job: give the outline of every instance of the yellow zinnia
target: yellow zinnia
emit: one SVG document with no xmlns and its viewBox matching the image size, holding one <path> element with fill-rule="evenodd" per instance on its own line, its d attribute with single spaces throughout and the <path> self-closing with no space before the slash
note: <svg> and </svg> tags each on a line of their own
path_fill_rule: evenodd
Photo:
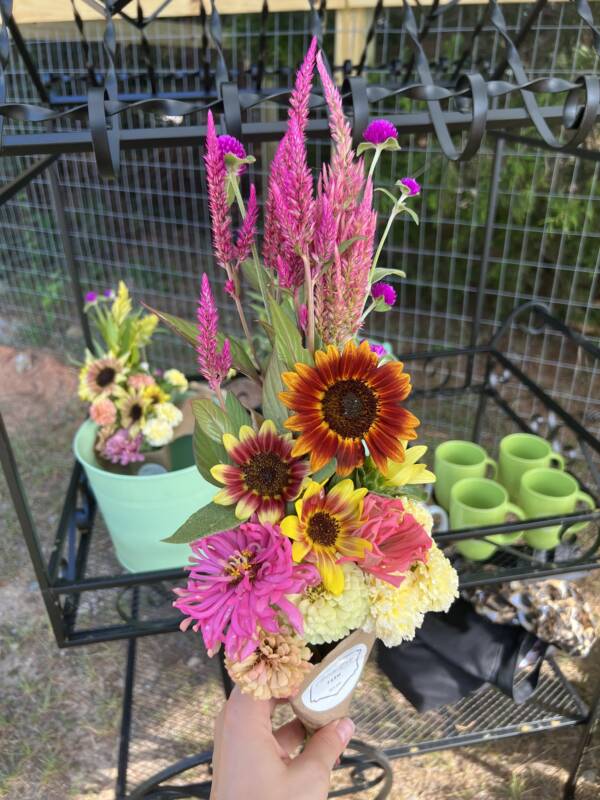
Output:
<svg viewBox="0 0 600 800">
<path fill-rule="evenodd" d="M 371 543 L 357 535 L 364 522 L 363 515 L 363 500 L 367 492 L 366 488 L 355 489 L 351 479 L 345 479 L 326 492 L 321 484 L 310 480 L 303 495 L 295 504 L 296 515 L 286 516 L 281 523 L 281 531 L 293 541 L 292 555 L 295 562 L 300 562 L 308 557 L 313 560 L 321 576 L 325 588 L 334 595 L 340 595 L 344 589 L 344 574 L 339 559 L 343 556 L 355 561 L 363 559 L 366 550 L 372 549 Z"/>
</svg>

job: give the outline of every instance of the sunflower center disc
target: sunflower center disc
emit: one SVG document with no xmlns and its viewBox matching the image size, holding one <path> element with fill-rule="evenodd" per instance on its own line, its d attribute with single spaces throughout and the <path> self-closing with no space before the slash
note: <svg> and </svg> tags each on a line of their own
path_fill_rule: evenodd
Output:
<svg viewBox="0 0 600 800">
<path fill-rule="evenodd" d="M 327 512 L 320 511 L 315 513 L 310 519 L 307 532 L 311 540 L 315 543 L 327 547 L 335 545 L 339 533 L 340 527 L 339 522 Z"/>
<path fill-rule="evenodd" d="M 107 386 L 113 382 L 116 373 L 114 367 L 103 367 L 99 372 L 96 379 L 97 386 L 103 387 Z"/>
<path fill-rule="evenodd" d="M 137 422 L 142 416 L 142 409 L 140 405 L 134 403 L 130 410 L 130 414 L 132 421 Z"/>
<path fill-rule="evenodd" d="M 326 391 L 322 401 L 324 419 L 333 431 L 343 437 L 352 438 L 359 438 L 365 435 L 369 430 L 376 417 L 378 405 L 376 395 L 365 383 L 354 379 L 350 379 L 337 382 Z"/>
<path fill-rule="evenodd" d="M 253 455 L 243 469 L 243 476 L 248 489 L 252 490 L 263 496 L 275 497 L 281 494 L 288 484 L 289 476 L 289 467 L 276 453 L 268 452 Z"/>
</svg>

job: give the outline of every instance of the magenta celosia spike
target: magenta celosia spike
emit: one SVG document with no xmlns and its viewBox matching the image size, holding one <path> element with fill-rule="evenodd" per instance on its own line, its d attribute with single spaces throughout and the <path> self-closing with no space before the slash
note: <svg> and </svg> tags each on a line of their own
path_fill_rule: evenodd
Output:
<svg viewBox="0 0 600 800">
<path fill-rule="evenodd" d="M 216 257 L 220 266 L 226 270 L 235 257 L 235 250 L 232 232 L 232 220 L 226 192 L 227 173 L 222 151 L 216 133 L 212 112 L 209 110 L 207 120 L 207 131 L 204 160 L 206 166 L 207 184 L 213 243 Z"/>
<path fill-rule="evenodd" d="M 218 350 L 218 310 L 209 283 L 208 277 L 205 272 L 202 277 L 200 297 L 197 312 L 198 331 L 197 344 L 197 350 L 199 369 L 202 376 L 206 379 L 213 391 L 217 391 L 231 367 L 231 357 L 229 339 L 224 341 L 221 351 Z"/>
<path fill-rule="evenodd" d="M 314 204 L 312 178 L 307 159 L 305 136 L 317 44 L 314 38 L 297 74 L 294 88 L 291 94 L 288 129 L 279 146 L 272 164 L 265 213 L 265 230 L 263 256 L 267 266 L 278 273 L 280 285 L 294 289 L 302 284 L 304 273 L 303 257 L 308 258 L 314 227 Z M 279 274 L 278 267 L 284 265 L 285 275 Z"/>
<path fill-rule="evenodd" d="M 249 255 L 253 244 L 255 240 L 258 215 L 258 207 L 255 187 L 251 184 L 246 210 L 246 215 L 239 231 L 236 243 L 236 257 L 238 262 L 244 261 Z"/>
</svg>

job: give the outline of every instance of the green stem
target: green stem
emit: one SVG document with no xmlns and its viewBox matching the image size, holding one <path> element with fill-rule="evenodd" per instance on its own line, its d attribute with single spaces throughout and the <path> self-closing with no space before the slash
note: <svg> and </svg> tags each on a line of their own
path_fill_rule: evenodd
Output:
<svg viewBox="0 0 600 800">
<path fill-rule="evenodd" d="M 312 355 L 314 355 L 315 329 L 314 294 L 314 288 L 313 279 L 311 273 L 309 256 L 303 255 L 307 309 L 308 322 L 307 323 L 307 348 Z"/>
<path fill-rule="evenodd" d="M 361 322 L 363 322 L 375 307 L 376 304 L 374 300 L 367 308 L 363 313 L 361 317 Z"/>
<path fill-rule="evenodd" d="M 397 209 L 397 205 L 395 205 L 391 213 L 377 248 L 373 261 L 370 273 L 370 280 L 372 278 L 384 245 L 391 229 L 391 227 L 396 216 L 399 212 Z"/>
<path fill-rule="evenodd" d="M 233 283 L 234 289 L 233 297 L 243 330 L 250 349 L 251 355 L 255 367 L 260 373 L 260 365 L 249 328 L 239 295 L 237 279 L 231 267 L 228 264 L 226 271 L 228 278 Z"/>
<path fill-rule="evenodd" d="M 369 169 L 368 174 L 368 178 L 372 178 L 374 171 L 380 157 L 382 150 L 378 145 L 374 152 L 372 160 Z"/>
<path fill-rule="evenodd" d="M 225 414 L 227 414 L 227 410 L 224 399 L 221 389 L 220 385 L 216 384 L 214 387 L 214 391 L 218 401 L 221 407 Z"/>
</svg>

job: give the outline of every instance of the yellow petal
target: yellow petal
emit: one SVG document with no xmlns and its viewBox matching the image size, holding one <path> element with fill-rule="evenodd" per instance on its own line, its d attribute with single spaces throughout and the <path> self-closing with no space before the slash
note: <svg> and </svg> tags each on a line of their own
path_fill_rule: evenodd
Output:
<svg viewBox="0 0 600 800">
<path fill-rule="evenodd" d="M 244 520 L 251 516 L 257 506 L 251 501 L 251 496 L 246 495 L 239 500 L 236 505 L 235 514 L 238 519 Z"/>
<path fill-rule="evenodd" d="M 344 586 L 344 574 L 340 565 L 335 563 L 327 557 L 317 559 L 317 566 L 321 575 L 325 587 L 332 595 L 339 595 L 343 592 Z"/>
<path fill-rule="evenodd" d="M 291 539 L 296 540 L 300 538 L 301 534 L 299 526 L 299 521 L 296 516 L 290 515 L 283 519 L 280 524 L 281 530 L 283 534 Z"/>
<path fill-rule="evenodd" d="M 211 467 L 210 472 L 214 478 L 222 483 L 226 482 L 225 474 L 228 468 L 228 465 L 218 464 Z"/>
<path fill-rule="evenodd" d="M 270 432 L 274 434 L 277 434 L 277 429 L 273 421 L 269 419 L 265 419 L 260 428 L 260 434 Z"/>
<path fill-rule="evenodd" d="M 242 443 L 249 440 L 255 438 L 256 435 L 254 431 L 251 427 L 247 425 L 242 425 L 239 431 L 239 438 Z"/>
<path fill-rule="evenodd" d="M 296 501 L 294 505 L 297 517 L 301 519 L 302 517 L 303 501 L 304 500 L 300 499 Z"/>
<path fill-rule="evenodd" d="M 337 484 L 330 490 L 328 494 L 334 497 L 339 497 L 340 500 L 346 501 L 350 499 L 354 490 L 354 485 L 351 479 L 344 479 Z"/>
<path fill-rule="evenodd" d="M 313 480 L 310 480 L 304 493 L 303 498 L 306 499 L 314 495 L 319 494 L 322 488 L 321 484 Z"/>
<path fill-rule="evenodd" d="M 239 445 L 239 440 L 232 435 L 228 433 L 224 433 L 222 438 L 223 444 L 227 452 L 231 453 L 233 449 Z"/>
<path fill-rule="evenodd" d="M 231 505 L 235 500 L 231 495 L 229 489 L 225 488 L 216 493 L 212 500 L 213 503 L 221 505 Z"/>
<path fill-rule="evenodd" d="M 293 561 L 297 563 L 301 562 L 309 551 L 311 546 L 304 541 L 294 541 L 292 545 L 292 555 Z"/>
</svg>

